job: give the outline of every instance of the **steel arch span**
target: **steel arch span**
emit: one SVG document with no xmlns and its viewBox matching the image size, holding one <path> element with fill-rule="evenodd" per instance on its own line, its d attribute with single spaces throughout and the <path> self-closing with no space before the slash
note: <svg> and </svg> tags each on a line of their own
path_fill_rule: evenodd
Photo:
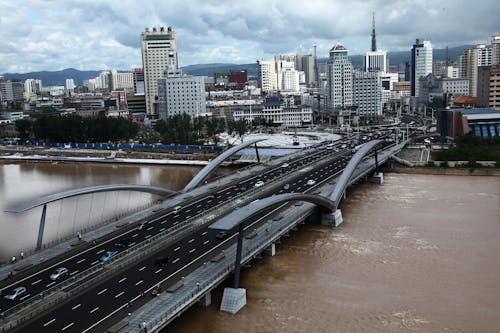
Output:
<svg viewBox="0 0 500 333">
<path fill-rule="evenodd" d="M 93 186 L 69 190 L 44 196 L 39 198 L 21 203 L 5 210 L 7 212 L 20 213 L 45 204 L 71 197 L 87 194 L 110 191 L 133 191 L 144 192 L 164 196 L 169 196 L 178 193 L 177 191 L 154 186 L 145 185 L 123 184 L 115 184 L 113 185 L 103 185 Z"/>
<path fill-rule="evenodd" d="M 338 181 L 331 195 L 330 194 L 330 198 L 335 204 L 334 209 L 336 209 L 347 186 L 357 166 L 368 153 L 375 147 L 379 144 L 383 142 L 382 140 L 373 140 L 366 143 L 354 154 L 345 168 Z"/>
<path fill-rule="evenodd" d="M 251 145 L 261 141 L 265 141 L 267 139 L 254 139 L 240 144 L 229 149 L 215 158 L 202 169 L 196 175 L 184 188 L 181 192 L 188 192 L 192 190 L 201 184 L 209 175 L 211 173 L 225 160 L 237 152 Z"/>
<path fill-rule="evenodd" d="M 274 205 L 291 201 L 303 201 L 316 204 L 330 211 L 335 209 L 335 202 L 324 196 L 299 193 L 289 193 L 285 194 L 275 195 L 251 203 L 236 210 L 220 219 L 216 222 L 209 226 L 209 228 L 214 229 L 229 230 L 236 226 L 241 222 L 258 214 L 263 210 L 271 207 Z"/>
</svg>

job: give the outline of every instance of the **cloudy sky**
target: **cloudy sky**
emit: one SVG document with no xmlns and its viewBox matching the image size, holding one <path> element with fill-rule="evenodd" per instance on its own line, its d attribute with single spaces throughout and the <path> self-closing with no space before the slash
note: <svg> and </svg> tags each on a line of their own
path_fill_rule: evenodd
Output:
<svg viewBox="0 0 500 333">
<path fill-rule="evenodd" d="M 0 73 L 63 69 L 71 67 L 83 70 L 119 69 L 128 70 L 134 67 L 141 67 L 140 34 L 145 27 L 172 26 L 177 34 L 180 66 L 201 63 L 251 63 L 258 59 L 269 58 L 276 53 L 312 53 L 312 45 L 318 45 L 318 57 L 326 57 L 331 46 L 339 42 L 345 45 L 352 54 L 362 54 L 370 47 L 371 17 L 375 10 L 378 47 L 391 51 L 409 50 L 416 37 L 430 40 L 436 48 L 478 43 L 489 43 L 492 34 L 500 31 L 500 0 L 334 0 L 149 0 L 0 0 Z"/>
</svg>

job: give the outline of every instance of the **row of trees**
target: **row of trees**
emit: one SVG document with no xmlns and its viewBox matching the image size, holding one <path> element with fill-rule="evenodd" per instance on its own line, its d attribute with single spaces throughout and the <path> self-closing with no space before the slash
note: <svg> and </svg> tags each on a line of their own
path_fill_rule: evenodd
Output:
<svg viewBox="0 0 500 333">
<path fill-rule="evenodd" d="M 15 122 L 15 126 L 19 136 L 22 140 L 35 139 L 51 142 L 116 142 L 129 140 L 135 138 L 140 127 L 135 123 L 127 119 L 121 118 L 87 117 L 83 117 L 76 115 L 58 115 L 56 116 L 44 116 L 35 120 L 23 119 Z"/>
<path fill-rule="evenodd" d="M 500 162 L 500 136 L 497 136 L 489 138 L 483 138 L 476 136 L 471 133 L 455 138 L 455 146 L 437 153 L 438 154 L 437 159 L 444 161 L 495 161 Z"/>
</svg>

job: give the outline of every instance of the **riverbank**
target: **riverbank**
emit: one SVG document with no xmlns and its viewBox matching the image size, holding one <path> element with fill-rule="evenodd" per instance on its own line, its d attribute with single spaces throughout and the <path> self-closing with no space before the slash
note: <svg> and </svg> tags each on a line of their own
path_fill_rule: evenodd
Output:
<svg viewBox="0 0 500 333">
<path fill-rule="evenodd" d="M 444 175 L 467 176 L 500 176 L 500 169 L 492 168 L 478 168 L 474 169 L 456 168 L 446 168 L 424 167 L 402 168 L 404 167 L 395 167 L 384 170 L 386 172 L 392 172 L 402 174 L 410 174 L 433 175 Z"/>
</svg>

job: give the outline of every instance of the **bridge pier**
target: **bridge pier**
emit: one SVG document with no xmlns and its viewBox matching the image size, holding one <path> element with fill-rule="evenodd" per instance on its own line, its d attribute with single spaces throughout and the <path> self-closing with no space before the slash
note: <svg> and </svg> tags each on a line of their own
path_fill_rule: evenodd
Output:
<svg viewBox="0 0 500 333">
<path fill-rule="evenodd" d="M 44 230 L 46 217 L 47 204 L 44 204 L 43 207 L 40 223 L 39 228 L 38 236 L 37 240 L 36 249 L 37 251 L 41 250 L 42 247 Z"/>
<path fill-rule="evenodd" d="M 235 314 L 242 308 L 246 305 L 246 288 L 225 288 L 224 291 L 222 300 L 220 308 L 220 311 L 228 312 L 232 314 Z"/>
<path fill-rule="evenodd" d="M 273 242 L 265 251 L 267 255 L 271 256 L 275 256 L 276 254 L 276 243 Z"/>
<path fill-rule="evenodd" d="M 378 172 L 373 175 L 370 180 L 375 183 L 378 184 L 383 184 L 384 182 L 384 177 L 382 172 Z"/>
<path fill-rule="evenodd" d="M 339 226 L 343 221 L 343 219 L 342 214 L 340 209 L 336 209 L 335 212 L 330 212 L 322 214 L 321 219 L 321 224 L 324 225 L 335 227 Z"/>
<path fill-rule="evenodd" d="M 199 304 L 204 307 L 207 307 L 211 305 L 211 292 L 209 291 L 199 300 Z"/>
</svg>

